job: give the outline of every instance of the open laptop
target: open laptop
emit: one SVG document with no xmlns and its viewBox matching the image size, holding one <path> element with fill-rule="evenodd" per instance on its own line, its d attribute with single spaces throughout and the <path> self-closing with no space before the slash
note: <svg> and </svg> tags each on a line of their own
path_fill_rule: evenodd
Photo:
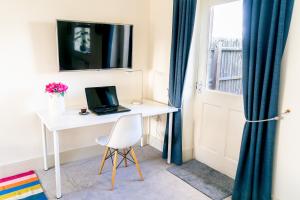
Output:
<svg viewBox="0 0 300 200">
<path fill-rule="evenodd" d="M 117 97 L 116 88 L 115 86 L 107 86 L 105 87 L 99 87 L 85 88 L 86 97 L 89 110 L 90 110 L 98 115 L 110 114 L 114 113 L 125 112 L 127 112 L 131 110 L 120 105 Z"/>
</svg>

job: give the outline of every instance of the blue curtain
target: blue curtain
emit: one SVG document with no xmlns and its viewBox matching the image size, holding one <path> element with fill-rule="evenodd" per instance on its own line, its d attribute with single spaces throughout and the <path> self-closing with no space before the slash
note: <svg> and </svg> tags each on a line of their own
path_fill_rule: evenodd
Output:
<svg viewBox="0 0 300 200">
<path fill-rule="evenodd" d="M 293 6 L 293 0 L 244 0 L 244 17 L 243 46 L 243 88 L 245 117 L 249 120 L 259 120 L 273 117 L 278 115 L 278 103 L 281 63 L 289 28 Z M 239 160 L 232 200 L 271 200 L 272 188 L 273 159 L 275 135 L 276 131 L 276 121 L 252 123 L 247 122 L 245 125 L 242 140 Z"/>
<path fill-rule="evenodd" d="M 194 22 L 196 6 L 196 0 L 174 0 L 173 3 L 172 42 L 171 49 L 170 67 L 169 82 L 169 103 L 177 108 L 181 107 L 184 82 L 186 72 L 189 53 L 192 37 Z M 178 165 L 182 164 L 182 128 L 181 111 L 174 113 L 173 120 L 172 137 L 171 162 L 172 162 Z M 163 158 L 167 158 L 168 144 L 168 127 L 169 117 L 167 123 L 163 149 Z"/>
</svg>

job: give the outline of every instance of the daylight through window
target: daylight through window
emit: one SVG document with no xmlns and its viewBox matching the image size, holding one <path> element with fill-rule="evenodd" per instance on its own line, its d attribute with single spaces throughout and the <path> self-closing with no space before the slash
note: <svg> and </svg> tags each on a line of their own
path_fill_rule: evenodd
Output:
<svg viewBox="0 0 300 200">
<path fill-rule="evenodd" d="M 212 7 L 211 12 L 211 24 L 210 41 L 208 55 L 207 77 L 206 84 L 207 88 L 211 90 L 216 90 L 229 93 L 238 94 L 242 94 L 242 0 L 215 6 Z"/>
</svg>

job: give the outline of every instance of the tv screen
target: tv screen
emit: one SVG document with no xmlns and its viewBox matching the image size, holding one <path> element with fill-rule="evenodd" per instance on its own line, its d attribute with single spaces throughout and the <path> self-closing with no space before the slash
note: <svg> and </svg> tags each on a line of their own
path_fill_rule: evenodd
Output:
<svg viewBox="0 0 300 200">
<path fill-rule="evenodd" d="M 60 71 L 71 70 L 101 69 L 122 68 L 132 68 L 132 39 L 133 25 L 105 24 L 84 22 L 64 21 L 58 20 L 57 25 L 58 45 L 59 63 Z"/>
</svg>

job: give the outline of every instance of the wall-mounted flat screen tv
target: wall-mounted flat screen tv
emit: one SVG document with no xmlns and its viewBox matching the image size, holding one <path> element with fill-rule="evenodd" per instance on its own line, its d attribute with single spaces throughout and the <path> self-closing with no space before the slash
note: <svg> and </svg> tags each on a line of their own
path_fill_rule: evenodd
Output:
<svg viewBox="0 0 300 200">
<path fill-rule="evenodd" d="M 84 22 L 69 21 L 57 20 L 58 49 L 59 59 L 59 65 L 60 71 L 73 70 L 105 69 L 120 68 L 132 68 L 132 47 L 133 25 L 117 24 L 107 24 Z"/>
</svg>

